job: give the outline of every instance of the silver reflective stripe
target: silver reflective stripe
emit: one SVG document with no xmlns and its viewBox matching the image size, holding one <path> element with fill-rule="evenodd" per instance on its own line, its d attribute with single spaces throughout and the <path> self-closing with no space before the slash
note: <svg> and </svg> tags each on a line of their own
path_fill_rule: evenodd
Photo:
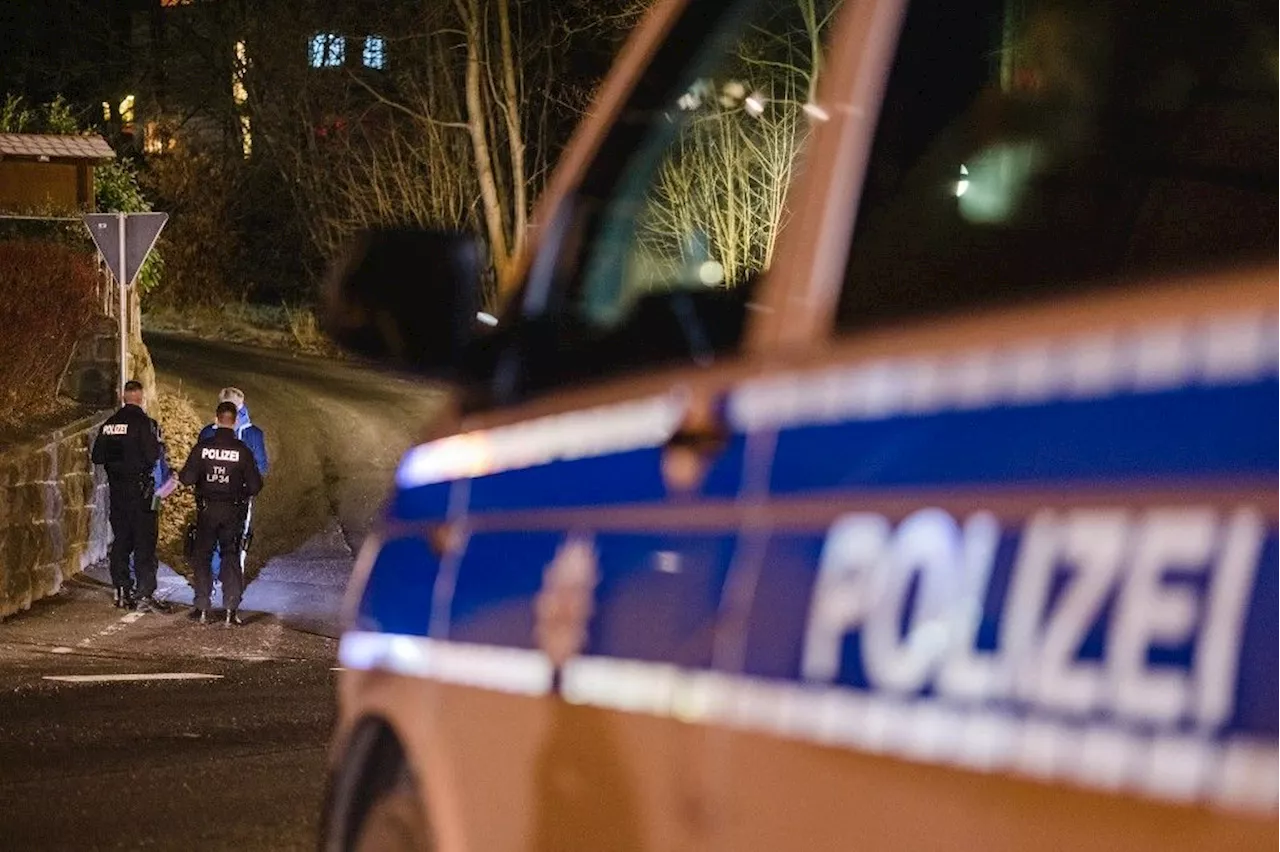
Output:
<svg viewBox="0 0 1280 852">
<path fill-rule="evenodd" d="M 648 398 L 543 417 L 508 426 L 451 436 L 412 448 L 404 456 L 395 477 L 400 488 L 409 488 L 556 462 L 600 456 L 660 446 L 672 435 L 687 404 L 681 395 L 673 393 Z"/>
<path fill-rule="evenodd" d="M 562 675 L 562 695 L 569 703 L 738 729 L 824 745 L 985 772 L 1001 772 L 1178 803 L 1209 803 L 1231 809 L 1266 813 L 1276 810 L 1280 753 L 1275 742 L 1240 737 L 1217 741 L 1174 733 L 1144 733 L 1104 724 L 1077 725 L 1041 717 L 1018 717 L 989 708 L 960 706 L 930 699 L 902 700 L 850 689 L 683 669 L 665 664 L 601 657 L 580 657 L 567 664 Z M 374 670 L 521 695 L 543 696 L 551 694 L 552 668 L 545 655 L 533 650 L 461 643 L 392 634 L 350 632 L 341 639 L 339 659 L 347 669 Z"/>
<path fill-rule="evenodd" d="M 354 669 L 374 669 L 498 691 L 530 695 L 544 695 L 550 693 L 552 678 L 552 666 L 545 656 L 533 650 L 435 641 L 428 638 L 387 634 L 354 632 L 343 635 L 338 658 L 343 666 Z"/>
<path fill-rule="evenodd" d="M 772 375 L 747 382 L 729 398 L 729 418 L 737 430 L 748 431 L 797 425 L 884 418 L 1150 392 L 1190 386 L 1223 386 L 1247 383 L 1277 373 L 1277 330 L 1275 317 L 1251 313 L 1224 316 L 1200 323 L 1173 323 L 995 348 L 966 350 L 921 357 L 890 358 L 811 371 Z"/>
</svg>

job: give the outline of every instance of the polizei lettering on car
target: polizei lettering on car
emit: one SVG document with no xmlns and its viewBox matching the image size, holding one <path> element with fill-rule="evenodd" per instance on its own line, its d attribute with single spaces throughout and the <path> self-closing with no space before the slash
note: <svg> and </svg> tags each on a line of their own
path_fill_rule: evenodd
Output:
<svg viewBox="0 0 1280 852">
<path fill-rule="evenodd" d="M 976 513 L 961 523 L 942 510 L 925 509 L 911 515 L 895 528 L 877 514 L 852 514 L 838 520 L 827 537 L 813 590 L 802 667 L 807 680 L 848 682 L 906 697 L 931 691 L 943 700 L 1000 702 L 1076 718 L 1104 716 L 1160 728 L 1214 728 L 1229 720 L 1235 708 L 1237 669 L 1249 596 L 1265 539 L 1259 513 L 1245 509 L 1226 514 L 1195 507 L 1132 512 L 1098 509 L 1038 513 L 1021 529 L 1003 529 L 991 514 Z"/>
</svg>

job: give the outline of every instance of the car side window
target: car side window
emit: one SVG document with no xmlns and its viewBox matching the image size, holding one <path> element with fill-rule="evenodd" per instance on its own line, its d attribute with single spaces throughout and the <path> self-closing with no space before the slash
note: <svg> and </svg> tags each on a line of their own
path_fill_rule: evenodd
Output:
<svg viewBox="0 0 1280 852">
<path fill-rule="evenodd" d="M 787 218 L 785 195 L 799 168 L 813 113 L 812 96 L 821 73 L 822 43 L 840 0 L 692 0 L 683 22 L 703 20 L 702 30 L 674 31 L 664 45 L 672 59 L 659 56 L 613 128 L 575 200 L 578 232 L 574 246 L 573 279 L 559 283 L 565 296 L 541 350 L 529 352 L 532 391 L 666 363 L 706 364 L 739 348 L 752 284 L 771 263 L 776 236 Z"/>
<path fill-rule="evenodd" d="M 882 322 L 1203 268 L 1274 259 L 1277 234 L 1277 46 L 1274 2 L 1198 0 L 1175 4 L 1145 0 L 986 0 L 974 6 L 924 0 L 909 7 L 877 124 L 836 322 L 844 332 Z"/>
<path fill-rule="evenodd" d="M 649 117 L 648 136 L 634 156 L 634 168 L 604 211 L 604 223 L 588 261 L 579 310 L 590 323 L 605 327 L 620 322 L 646 294 L 740 287 L 770 266 L 777 232 L 786 219 L 785 195 L 799 167 L 800 153 L 808 137 L 811 103 L 821 68 L 823 36 L 835 6 L 834 0 L 767 0 L 753 4 L 731 39 L 726 39 L 673 102 Z"/>
</svg>

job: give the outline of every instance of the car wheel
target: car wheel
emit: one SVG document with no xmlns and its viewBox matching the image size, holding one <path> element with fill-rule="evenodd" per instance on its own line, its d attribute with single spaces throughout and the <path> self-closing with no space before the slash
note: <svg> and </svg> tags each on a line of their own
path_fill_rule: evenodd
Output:
<svg viewBox="0 0 1280 852">
<path fill-rule="evenodd" d="M 435 847 L 421 813 L 420 802 L 415 785 L 405 772 L 403 779 L 392 788 L 385 791 L 372 802 L 359 827 L 351 849 L 355 852 L 431 852 Z"/>
<path fill-rule="evenodd" d="M 394 852 L 428 852 L 435 849 L 432 832 L 422 809 L 418 788 L 399 742 L 389 725 L 377 720 L 369 720 L 361 725 L 349 740 L 345 757 L 331 779 L 327 800 L 324 837 L 321 847 L 326 852 L 371 852 L 376 849 Z"/>
</svg>

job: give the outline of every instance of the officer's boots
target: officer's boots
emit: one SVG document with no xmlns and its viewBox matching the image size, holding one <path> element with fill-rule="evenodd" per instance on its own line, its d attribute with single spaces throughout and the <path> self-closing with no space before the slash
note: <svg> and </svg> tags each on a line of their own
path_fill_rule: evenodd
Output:
<svg viewBox="0 0 1280 852">
<path fill-rule="evenodd" d="M 166 613 L 170 611 L 169 605 L 164 601 L 155 597 L 154 595 L 148 595 L 136 599 L 135 603 L 138 610 L 142 612 L 155 612 Z"/>
<path fill-rule="evenodd" d="M 119 608 L 133 609 L 135 604 L 131 590 L 122 586 L 117 586 L 114 590 L 113 603 L 114 607 Z"/>
<path fill-rule="evenodd" d="M 225 622 L 228 627 L 239 626 L 243 626 L 243 620 L 239 617 L 237 609 L 228 609 L 226 612 L 226 617 Z"/>
</svg>

